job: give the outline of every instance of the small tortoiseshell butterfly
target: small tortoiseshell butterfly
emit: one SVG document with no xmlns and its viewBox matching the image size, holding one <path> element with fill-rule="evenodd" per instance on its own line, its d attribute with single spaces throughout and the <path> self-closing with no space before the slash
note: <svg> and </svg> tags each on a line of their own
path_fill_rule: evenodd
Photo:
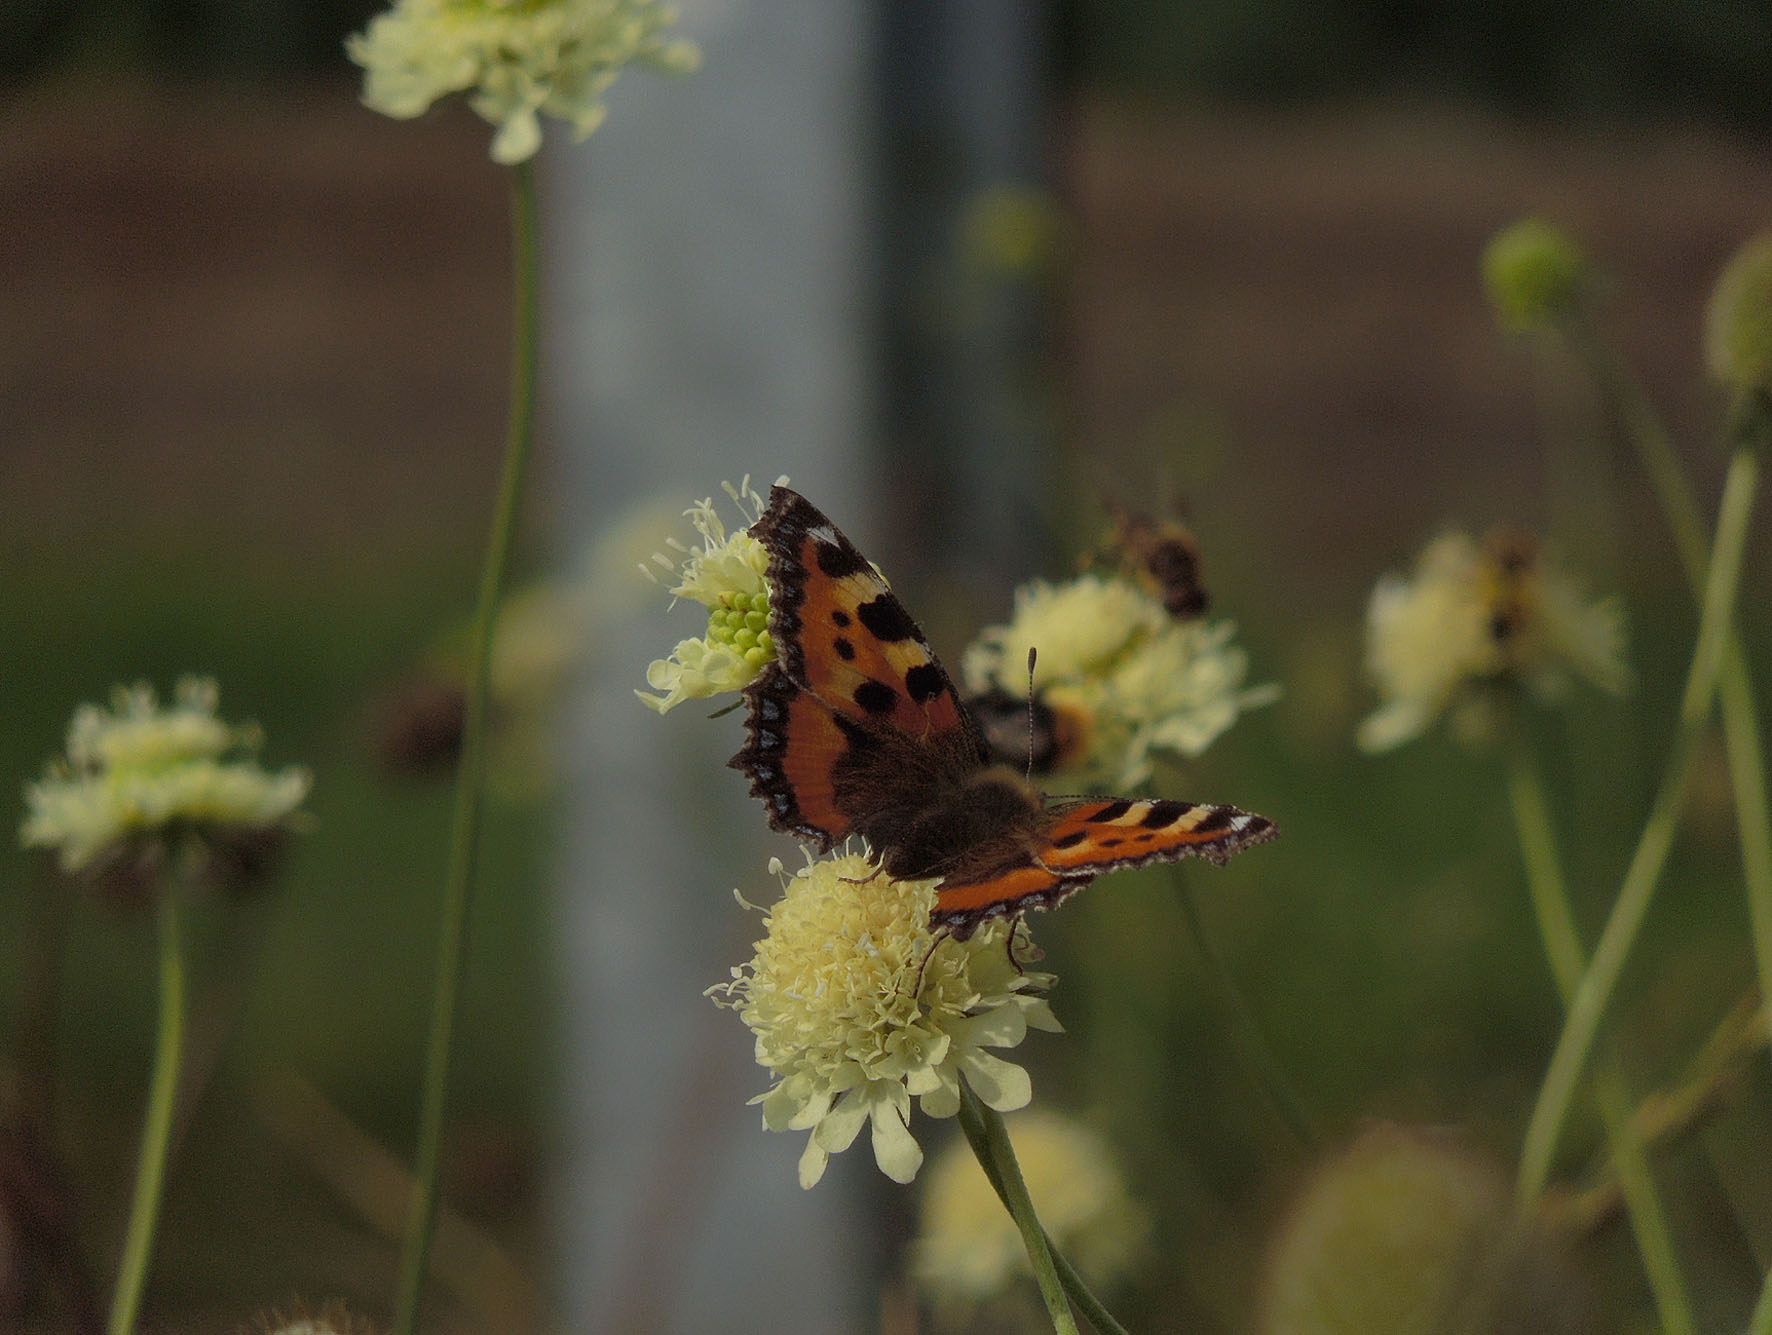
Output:
<svg viewBox="0 0 1772 1335">
<path fill-rule="evenodd" d="M 964 939 L 987 918 L 1051 907 L 1104 872 L 1197 855 L 1221 864 L 1235 851 L 1275 835 L 1269 819 L 1232 808 L 1163 800 L 1090 797 L 1049 802 L 1009 767 L 992 765 L 972 718 L 916 624 L 876 570 L 826 516 L 796 493 L 778 484 L 751 532 L 768 552 L 769 620 L 778 657 L 746 690 L 747 742 L 730 763 L 747 775 L 773 826 L 827 850 L 851 834 L 864 836 L 885 872 L 897 879 L 940 878 L 931 922 Z"/>
</svg>

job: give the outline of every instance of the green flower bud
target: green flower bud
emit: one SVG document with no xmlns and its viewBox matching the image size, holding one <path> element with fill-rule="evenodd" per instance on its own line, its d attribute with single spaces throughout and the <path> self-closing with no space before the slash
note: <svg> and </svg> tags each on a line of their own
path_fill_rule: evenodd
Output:
<svg viewBox="0 0 1772 1335">
<path fill-rule="evenodd" d="M 1575 311 L 1591 284 L 1591 270 L 1585 255 L 1563 232 L 1543 220 L 1527 219 L 1505 228 L 1489 242 L 1482 259 L 1483 280 L 1492 306 L 1503 328 L 1517 333 L 1552 326 Z"/>
<path fill-rule="evenodd" d="M 1740 391 L 1772 392 L 1772 231 L 1753 238 L 1740 249 L 1724 268 L 1711 294 L 1706 314 L 1705 353 L 1707 367 L 1716 380 Z"/>
</svg>

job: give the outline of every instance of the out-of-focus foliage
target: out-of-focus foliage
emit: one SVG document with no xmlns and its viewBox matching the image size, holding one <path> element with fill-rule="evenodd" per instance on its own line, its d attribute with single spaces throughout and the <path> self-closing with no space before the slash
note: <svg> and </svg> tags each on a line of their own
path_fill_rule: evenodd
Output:
<svg viewBox="0 0 1772 1335">
<path fill-rule="evenodd" d="M 1075 82 L 1172 96 L 1226 96 L 1264 100 L 1380 94 L 1464 99 L 1577 117 L 1672 113 L 1753 129 L 1772 124 L 1772 8 L 1746 0 L 1626 0 L 1622 3 L 1443 5 L 1424 0 L 1379 5 L 1366 0 L 1205 0 L 1184 4 L 1134 0 L 1084 0 L 1056 7 L 1052 37 Z M 376 0 L 319 0 L 247 5 L 221 0 L 18 0 L 0 9 L 0 78 L 16 78 L 68 63 L 138 67 L 184 75 L 281 75 L 335 71 L 341 43 L 382 7 Z"/>
</svg>

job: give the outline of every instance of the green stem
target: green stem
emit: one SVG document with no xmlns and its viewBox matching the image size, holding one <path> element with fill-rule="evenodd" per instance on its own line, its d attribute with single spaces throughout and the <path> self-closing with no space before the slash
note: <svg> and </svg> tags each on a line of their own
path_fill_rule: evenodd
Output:
<svg viewBox="0 0 1772 1335">
<path fill-rule="evenodd" d="M 1762 994 L 1772 999 L 1772 806 L 1768 802 L 1758 710 L 1739 636 L 1732 629 L 1725 642 L 1718 698 L 1737 819 L 1757 974 Z M 1639 457 L 1657 495 L 1694 595 L 1703 598 L 1711 536 L 1669 435 L 1644 394 L 1584 319 L 1575 321 L 1566 330 L 1573 347 L 1586 364 Z M 1749 452 L 1738 448 L 1737 463 Z"/>
<path fill-rule="evenodd" d="M 1643 1145 L 1632 1122 L 1632 1102 L 1623 1073 L 1613 1054 L 1603 1053 L 1596 1063 L 1595 1093 L 1614 1168 L 1664 1333 L 1683 1335 L 1696 1329 L 1670 1232 Z M 1509 790 L 1530 892 L 1543 944 L 1565 1007 L 1573 1000 L 1586 965 L 1549 816 L 1542 779 L 1525 738 L 1514 731 Z"/>
<path fill-rule="evenodd" d="M 1720 710 L 1724 721 L 1726 754 L 1737 811 L 1738 829 L 1758 982 L 1762 996 L 1772 997 L 1772 806 L 1768 805 L 1763 746 L 1752 685 L 1738 637 L 1732 637 L 1727 647 L 1718 689 Z"/>
<path fill-rule="evenodd" d="M 1568 1013 L 1528 1125 L 1518 1180 L 1518 1195 L 1524 1205 L 1534 1205 L 1545 1186 L 1560 1133 L 1597 1032 L 1650 903 L 1673 838 L 1729 636 L 1757 470 L 1750 455 L 1737 454 L 1726 483 L 1697 639 L 1666 771 L 1612 911 L 1588 966 L 1568 1006 Z"/>
<path fill-rule="evenodd" d="M 177 884 L 162 884 L 158 897 L 159 975 L 159 1016 L 153 1072 L 143 1128 L 136 1181 L 118 1276 L 107 1328 L 110 1335 L 133 1335 L 151 1255 L 153 1240 L 163 1191 L 184 1035 L 186 978 L 180 933 Z"/>
<path fill-rule="evenodd" d="M 982 1102 L 962 1078 L 960 1118 L 963 1131 L 990 1180 L 1018 1228 L 1056 1335 L 1079 1335 L 1055 1261 L 1055 1253 L 1037 1217 L 1000 1114 Z"/>
<path fill-rule="evenodd" d="M 1047 1234 L 1047 1247 L 1066 1293 L 1074 1304 L 1100 1335 L 1128 1335 L 1125 1330 L 1090 1289 L 1065 1256 L 1058 1249 Z M 992 1157 L 991 1145 L 982 1116 L 973 1116 L 973 1110 L 963 1103 L 959 1116 L 962 1129 L 993 1189 L 1007 1208 L 1009 1201 L 1002 1177 Z M 979 1112 L 989 1111 L 980 1106 Z"/>
<path fill-rule="evenodd" d="M 1207 978 L 1227 1019 L 1234 1052 L 1247 1073 L 1261 1086 L 1294 1136 L 1309 1150 L 1318 1146 L 1318 1139 L 1284 1071 L 1267 1042 L 1257 1018 L 1216 949 L 1206 928 L 1183 867 L 1171 867 L 1171 878 L 1188 930 L 1206 967 Z"/>
<path fill-rule="evenodd" d="M 470 651 L 461 755 L 457 777 L 417 1145 L 410 1216 L 401 1262 L 394 1329 L 397 1335 L 413 1335 L 437 1210 L 437 1179 L 475 863 L 479 841 L 491 651 L 497 610 L 513 535 L 533 417 L 537 353 L 537 283 L 535 190 L 532 164 L 527 161 L 514 166 L 510 183 L 513 244 L 513 339 L 509 413 L 499 489 L 481 576 Z"/>
<path fill-rule="evenodd" d="M 1710 533 L 1669 434 L 1641 389 L 1585 319 L 1577 319 L 1564 329 L 1571 345 L 1586 366 L 1636 452 L 1656 494 L 1687 577 L 1696 592 L 1702 590 L 1710 545 Z"/>
</svg>

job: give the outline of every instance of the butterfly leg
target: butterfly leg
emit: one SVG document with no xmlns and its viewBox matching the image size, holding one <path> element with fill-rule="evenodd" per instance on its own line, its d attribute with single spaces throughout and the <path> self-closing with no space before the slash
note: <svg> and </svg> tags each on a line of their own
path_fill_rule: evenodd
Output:
<svg viewBox="0 0 1772 1335">
<path fill-rule="evenodd" d="M 926 968 L 935 951 L 943 941 L 952 935 L 949 927 L 943 926 L 935 931 L 928 947 L 919 963 L 913 987 L 909 994 L 914 999 L 919 998 Z"/>
<path fill-rule="evenodd" d="M 1044 952 L 1034 943 L 1023 914 L 1016 914 L 1005 939 L 1008 961 L 1018 975 L 1025 974 L 1026 966 L 1039 963 L 1044 957 Z"/>
<path fill-rule="evenodd" d="M 881 864 L 876 863 L 873 869 L 868 876 L 860 878 L 842 877 L 838 878 L 841 883 L 855 885 L 865 885 L 870 883 L 881 875 L 884 869 Z"/>
</svg>

